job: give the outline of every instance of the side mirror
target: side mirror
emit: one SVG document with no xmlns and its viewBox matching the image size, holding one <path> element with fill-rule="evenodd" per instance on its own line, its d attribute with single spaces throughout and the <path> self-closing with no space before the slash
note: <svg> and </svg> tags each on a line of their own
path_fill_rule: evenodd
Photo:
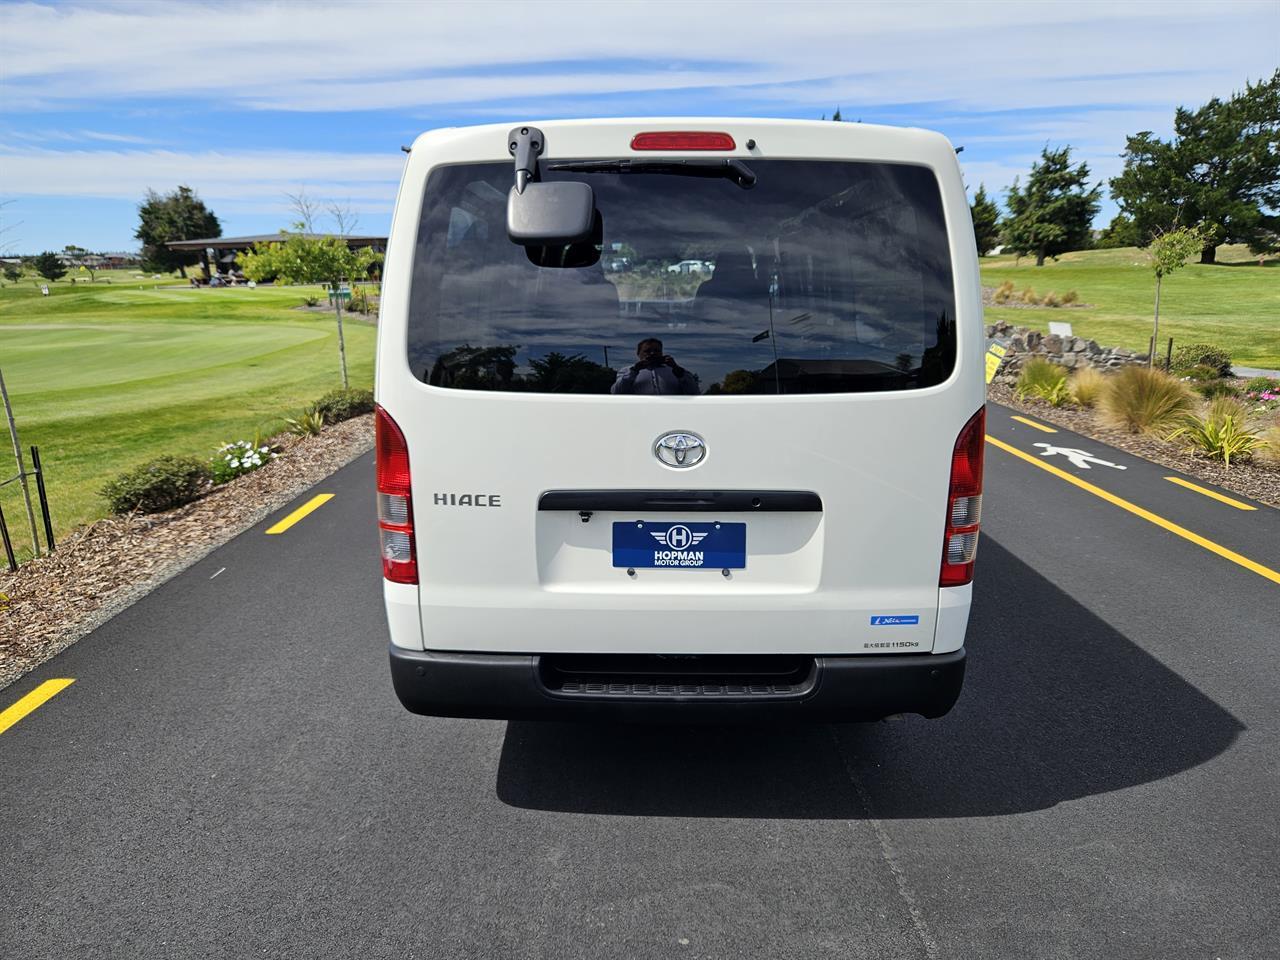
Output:
<svg viewBox="0 0 1280 960">
<path fill-rule="evenodd" d="M 593 236 L 596 215 L 593 190 L 588 184 L 580 182 L 537 182 L 526 183 L 522 192 L 513 186 L 508 194 L 507 217 L 508 234 L 512 242 L 524 246 L 556 246 L 585 242 Z"/>
</svg>

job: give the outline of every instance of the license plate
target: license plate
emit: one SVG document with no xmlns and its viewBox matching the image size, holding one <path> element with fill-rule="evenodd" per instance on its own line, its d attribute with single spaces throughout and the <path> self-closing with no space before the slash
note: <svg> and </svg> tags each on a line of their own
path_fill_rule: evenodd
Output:
<svg viewBox="0 0 1280 960">
<path fill-rule="evenodd" d="M 739 569 L 746 567 L 746 523 L 704 522 L 631 521 L 612 523 L 612 548 L 613 566 L 630 568 Z"/>
</svg>

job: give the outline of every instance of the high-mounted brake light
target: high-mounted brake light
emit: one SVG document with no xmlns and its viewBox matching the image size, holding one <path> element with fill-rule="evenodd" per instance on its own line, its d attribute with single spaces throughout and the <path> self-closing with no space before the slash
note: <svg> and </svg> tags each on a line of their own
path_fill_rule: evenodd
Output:
<svg viewBox="0 0 1280 960">
<path fill-rule="evenodd" d="M 416 584 L 418 580 L 411 502 L 410 468 L 407 446 L 403 433 L 388 413 L 378 405 L 375 416 L 376 438 L 376 482 L 378 515 L 383 573 L 386 579 L 397 583 Z"/>
<path fill-rule="evenodd" d="M 635 134 L 630 145 L 633 151 L 731 151 L 737 148 L 732 135 L 722 132 L 674 131 L 672 132 L 650 132 Z"/>
<path fill-rule="evenodd" d="M 941 587 L 960 586 L 972 582 L 981 514 L 983 462 L 985 446 L 985 406 L 966 423 L 956 440 L 952 456 L 940 583 Z"/>
</svg>

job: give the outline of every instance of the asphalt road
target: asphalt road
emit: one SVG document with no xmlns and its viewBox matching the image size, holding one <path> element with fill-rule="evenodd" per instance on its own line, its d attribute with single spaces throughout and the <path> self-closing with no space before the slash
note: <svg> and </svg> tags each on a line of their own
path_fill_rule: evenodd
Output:
<svg viewBox="0 0 1280 960">
<path fill-rule="evenodd" d="M 372 460 L 364 457 L 314 489 L 336 496 L 281 536 L 262 535 L 277 516 L 228 544 L 0 695 L 1 710 L 53 677 L 76 681 L 0 735 L 0 957 L 953 958 L 1266 958 L 1280 950 L 1280 583 L 992 444 L 965 694 L 946 719 L 780 729 L 592 726 L 429 719 L 403 713 L 390 689 L 371 506 Z M 1280 571 L 1280 510 L 1241 510 L 1164 479 L 1175 474 L 1067 432 L 1042 433 L 991 406 L 989 435 L 1265 569 Z M 1126 468 L 1076 468 L 1035 443 L 1077 448 Z"/>
</svg>

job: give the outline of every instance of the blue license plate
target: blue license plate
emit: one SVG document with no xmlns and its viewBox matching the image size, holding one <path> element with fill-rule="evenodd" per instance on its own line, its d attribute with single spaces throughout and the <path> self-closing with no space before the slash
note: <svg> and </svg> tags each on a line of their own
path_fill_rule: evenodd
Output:
<svg viewBox="0 0 1280 960">
<path fill-rule="evenodd" d="M 612 523 L 612 546 L 613 566 L 630 568 L 739 569 L 746 567 L 746 523 L 708 522 L 631 521 Z"/>
</svg>

